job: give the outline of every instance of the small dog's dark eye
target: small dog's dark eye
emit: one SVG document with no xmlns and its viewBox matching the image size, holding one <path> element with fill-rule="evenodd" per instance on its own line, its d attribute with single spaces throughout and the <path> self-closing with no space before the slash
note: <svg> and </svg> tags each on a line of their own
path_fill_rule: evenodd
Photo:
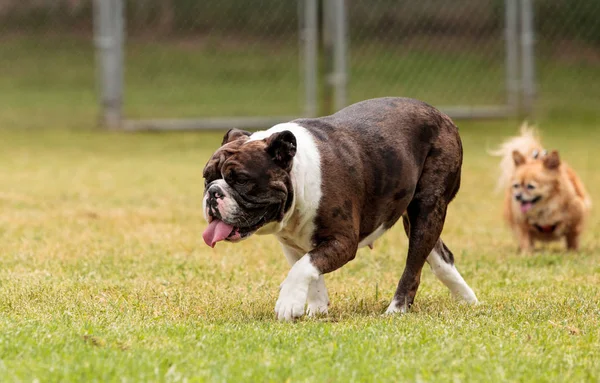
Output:
<svg viewBox="0 0 600 383">
<path fill-rule="evenodd" d="M 533 184 L 528 184 L 527 187 L 528 190 L 532 190 L 536 188 L 535 187 Z"/>
<path fill-rule="evenodd" d="M 516 183 L 511 186 L 515 189 L 519 188 L 520 185 L 517 183 Z"/>
</svg>

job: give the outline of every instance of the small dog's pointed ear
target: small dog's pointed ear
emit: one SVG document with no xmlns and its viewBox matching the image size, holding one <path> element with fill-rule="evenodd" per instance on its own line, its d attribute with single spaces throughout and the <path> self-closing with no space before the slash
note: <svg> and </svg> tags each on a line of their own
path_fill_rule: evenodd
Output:
<svg viewBox="0 0 600 383">
<path fill-rule="evenodd" d="M 526 158 L 519 152 L 515 150 L 512 153 L 513 160 L 515 165 L 518 166 L 522 165 L 526 162 Z"/>
<path fill-rule="evenodd" d="M 252 133 L 250 132 L 234 128 L 231 129 L 227 131 L 227 132 L 224 136 L 221 145 L 223 145 L 241 138 L 247 139 Z"/>
<path fill-rule="evenodd" d="M 270 136 L 266 139 L 267 147 L 267 152 L 273 159 L 276 163 L 287 171 L 291 171 L 292 160 L 296 153 L 297 143 L 296 138 L 292 132 L 286 130 L 281 132 L 275 133 Z"/>
<path fill-rule="evenodd" d="M 544 166 L 548 169 L 553 170 L 557 169 L 560 165 L 560 158 L 558 153 L 555 149 L 545 157 L 544 156 L 543 162 Z"/>
</svg>

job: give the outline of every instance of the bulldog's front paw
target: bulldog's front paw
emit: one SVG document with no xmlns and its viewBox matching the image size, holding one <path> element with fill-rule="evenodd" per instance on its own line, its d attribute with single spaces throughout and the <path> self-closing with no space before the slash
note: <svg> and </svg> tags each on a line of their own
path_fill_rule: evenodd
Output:
<svg viewBox="0 0 600 383">
<path fill-rule="evenodd" d="M 284 320 L 288 321 L 300 317 L 304 314 L 304 310 L 307 299 L 310 284 L 318 280 L 320 274 L 316 268 L 312 265 L 309 255 L 305 255 L 293 265 L 287 277 L 281 286 L 279 297 L 276 304 L 275 311 L 278 320 Z"/>
<path fill-rule="evenodd" d="M 311 282 L 309 289 L 307 301 L 307 315 L 310 316 L 326 315 L 328 312 L 329 299 L 327 289 L 325 285 L 324 278 L 321 274 L 316 281 Z"/>
<path fill-rule="evenodd" d="M 287 280 L 282 284 L 278 300 L 276 303 L 275 312 L 278 320 L 283 321 L 283 320 L 288 321 L 301 317 L 304 313 L 304 311 L 308 293 L 308 286 L 303 286 L 291 283 Z"/>
<path fill-rule="evenodd" d="M 307 308 L 307 315 L 310 317 L 318 316 L 323 315 L 327 315 L 328 313 L 328 302 L 309 302 Z"/>
</svg>

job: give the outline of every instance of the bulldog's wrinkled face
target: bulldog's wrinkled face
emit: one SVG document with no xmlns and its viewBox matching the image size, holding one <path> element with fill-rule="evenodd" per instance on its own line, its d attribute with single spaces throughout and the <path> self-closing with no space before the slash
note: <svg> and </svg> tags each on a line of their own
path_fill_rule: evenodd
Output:
<svg viewBox="0 0 600 383">
<path fill-rule="evenodd" d="M 203 200 L 203 210 L 209 226 L 203 234 L 204 241 L 212 248 L 218 242 L 224 240 L 235 242 L 245 239 L 268 223 L 281 221 L 294 200 L 290 173 L 294 156 L 296 152 L 296 138 L 290 131 L 278 132 L 263 140 L 250 140 L 248 132 L 232 129 L 224 137 L 222 145 L 213 155 L 204 168 L 205 190 Z"/>
</svg>

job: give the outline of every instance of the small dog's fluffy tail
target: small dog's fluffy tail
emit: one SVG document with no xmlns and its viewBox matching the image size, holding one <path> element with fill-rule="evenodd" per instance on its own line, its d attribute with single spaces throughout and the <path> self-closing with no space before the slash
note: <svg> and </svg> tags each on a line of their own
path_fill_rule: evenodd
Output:
<svg viewBox="0 0 600 383">
<path fill-rule="evenodd" d="M 513 151 L 517 151 L 527 158 L 530 158 L 534 156 L 536 152 L 541 154 L 543 148 L 540 141 L 535 132 L 534 127 L 530 126 L 525 121 L 521 126 L 520 131 L 520 135 L 511 138 L 507 140 L 497 149 L 489 153 L 492 155 L 502 157 L 500 163 L 500 175 L 498 181 L 498 188 L 506 188 L 515 170 L 515 166 L 513 158 Z"/>
</svg>

